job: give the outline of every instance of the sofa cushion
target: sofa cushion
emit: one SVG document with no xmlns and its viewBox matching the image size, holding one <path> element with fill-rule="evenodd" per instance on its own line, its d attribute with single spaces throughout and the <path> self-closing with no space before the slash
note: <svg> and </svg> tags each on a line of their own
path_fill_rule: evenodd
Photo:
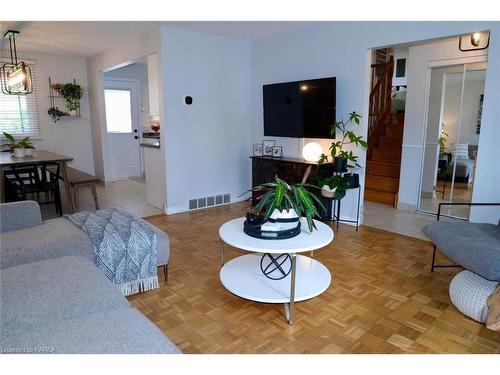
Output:
<svg viewBox="0 0 500 375">
<path fill-rule="evenodd" d="M 174 354 L 181 353 L 177 347 L 155 326 L 137 310 L 132 308 L 127 308 L 101 312 L 77 318 L 54 322 L 10 335 L 3 336 L 0 345 L 1 352 L 6 353 L 27 352 L 88 354 L 92 353 L 103 354 L 131 354 L 135 353 L 148 354 Z"/>
<path fill-rule="evenodd" d="M 41 224 L 42 220 L 39 204 L 34 201 L 27 200 L 27 201 L 4 203 L 0 204 L 0 232 L 4 232 L 11 231 L 23 228 L 27 228 L 39 225 Z"/>
<path fill-rule="evenodd" d="M 42 261 L 9 268 L 0 271 L 0 321 L 1 335 L 31 329 L 57 321 L 78 317 L 89 314 L 120 308 L 130 308 L 130 305 L 120 292 L 92 262 L 80 257 L 63 257 L 54 259 Z"/>
<path fill-rule="evenodd" d="M 0 235 L 0 269 L 21 265 L 47 259 L 51 259 L 64 256 L 79 256 L 90 260 L 95 263 L 95 253 L 91 241 L 86 233 L 64 218 L 60 218 L 43 222 L 43 224 L 29 228 L 2 233 Z M 168 236 L 162 231 L 156 227 L 150 224 L 157 235 L 157 265 L 159 266 L 167 264 L 170 256 L 169 243 Z"/>
<path fill-rule="evenodd" d="M 31 228 L 17 230 L 1 234 L 0 253 L 0 269 L 21 265 L 47 259 L 51 259 L 66 256 L 78 256 L 86 258 L 95 263 L 95 255 L 89 237 L 81 230 L 64 218 L 46 221 L 42 224 Z"/>
<path fill-rule="evenodd" d="M 433 242 L 437 247 L 441 251 L 449 258 L 465 268 L 476 273 L 489 280 L 500 281 L 500 226 L 492 224 L 483 224 L 463 222 L 458 222 L 438 221 L 425 227 L 424 232 Z"/>
</svg>

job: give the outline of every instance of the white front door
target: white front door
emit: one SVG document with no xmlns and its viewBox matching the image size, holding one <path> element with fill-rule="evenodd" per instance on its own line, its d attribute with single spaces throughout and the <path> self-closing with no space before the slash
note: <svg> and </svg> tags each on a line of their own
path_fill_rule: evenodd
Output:
<svg viewBox="0 0 500 375">
<path fill-rule="evenodd" d="M 138 88 L 137 82 L 133 81 L 111 80 L 105 80 L 104 85 L 104 91 L 106 119 L 109 162 L 111 174 L 111 179 L 141 176 L 141 158 L 140 154 Z"/>
</svg>

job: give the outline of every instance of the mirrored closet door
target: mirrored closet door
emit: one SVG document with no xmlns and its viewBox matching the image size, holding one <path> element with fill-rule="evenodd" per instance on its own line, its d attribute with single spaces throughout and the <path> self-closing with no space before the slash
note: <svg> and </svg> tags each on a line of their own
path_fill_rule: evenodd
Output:
<svg viewBox="0 0 500 375">
<path fill-rule="evenodd" d="M 425 140 L 424 145 L 423 165 L 420 188 L 419 211 L 437 214 L 439 203 L 451 203 L 471 202 L 480 129 L 486 67 L 485 63 L 478 63 L 454 65 L 432 68 L 430 79 Z M 469 219 L 470 208 L 466 206 L 455 206 L 451 205 L 443 207 L 442 214 L 458 218 Z"/>
</svg>

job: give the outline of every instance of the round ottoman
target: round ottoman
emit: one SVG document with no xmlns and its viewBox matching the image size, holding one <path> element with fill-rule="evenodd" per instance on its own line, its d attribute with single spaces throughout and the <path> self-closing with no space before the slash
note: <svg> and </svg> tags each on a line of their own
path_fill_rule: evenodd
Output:
<svg viewBox="0 0 500 375">
<path fill-rule="evenodd" d="M 457 274 L 450 283 L 449 292 L 452 303 L 465 315 L 481 323 L 485 323 L 488 314 L 487 299 L 495 290 L 499 283 L 497 282 L 488 280 L 472 272 L 466 270 Z"/>
</svg>

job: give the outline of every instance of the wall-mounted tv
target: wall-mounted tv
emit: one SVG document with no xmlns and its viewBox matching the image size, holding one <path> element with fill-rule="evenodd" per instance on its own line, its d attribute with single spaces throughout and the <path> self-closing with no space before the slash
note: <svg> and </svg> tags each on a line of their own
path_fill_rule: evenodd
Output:
<svg viewBox="0 0 500 375">
<path fill-rule="evenodd" d="M 270 136 L 304 138 L 330 138 L 330 126 L 335 122 L 336 114 L 336 77 L 316 79 L 264 85 L 263 90 L 264 124 L 264 136 Z"/>
</svg>

